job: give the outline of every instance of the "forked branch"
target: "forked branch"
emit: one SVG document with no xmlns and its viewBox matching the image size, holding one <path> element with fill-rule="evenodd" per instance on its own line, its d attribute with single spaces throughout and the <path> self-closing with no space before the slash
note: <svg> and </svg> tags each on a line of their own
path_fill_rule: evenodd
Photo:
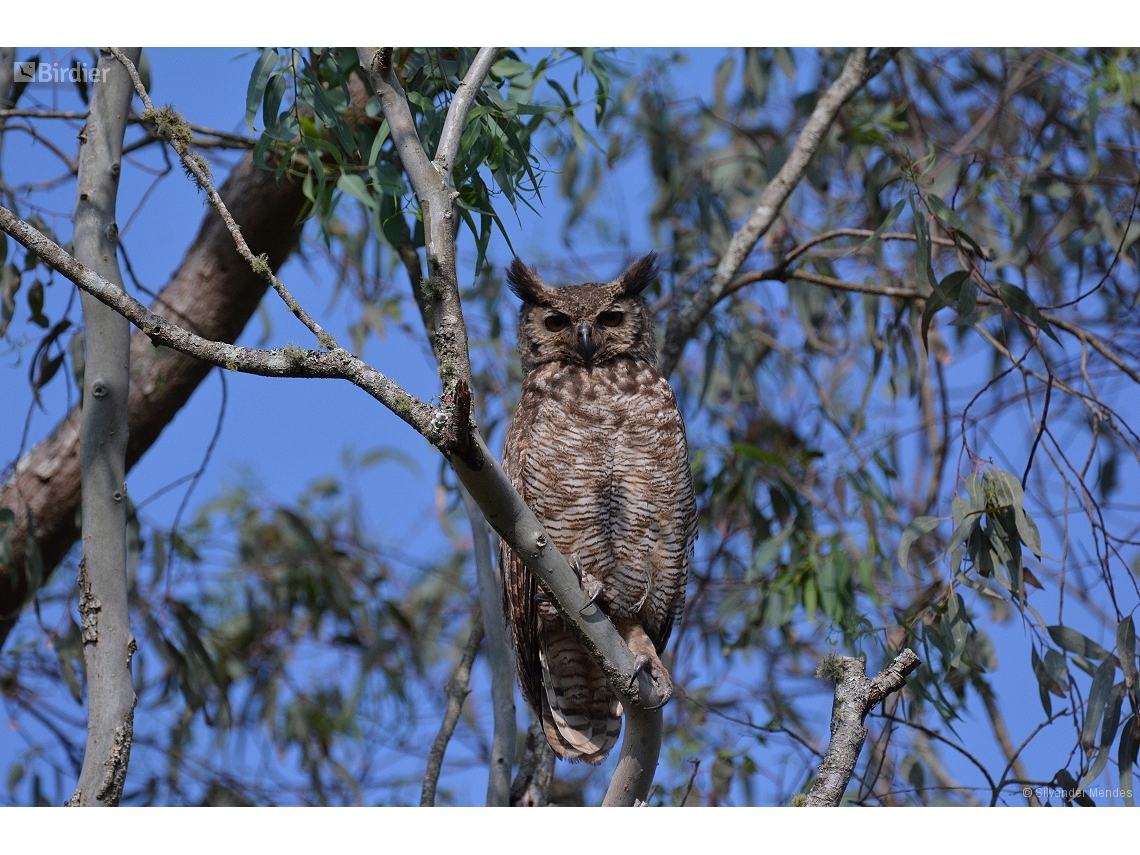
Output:
<svg viewBox="0 0 1140 855">
<path fill-rule="evenodd" d="M 918 658 L 909 648 L 903 650 L 888 667 L 871 680 L 865 676 L 865 660 L 860 657 L 833 656 L 820 665 L 820 676 L 835 679 L 835 691 L 831 723 L 831 740 L 819 769 L 819 773 L 806 800 L 806 806 L 838 806 L 856 765 L 867 735 L 864 719 L 869 712 L 888 695 L 901 689 L 905 684 L 905 678 L 921 664 Z"/>
</svg>

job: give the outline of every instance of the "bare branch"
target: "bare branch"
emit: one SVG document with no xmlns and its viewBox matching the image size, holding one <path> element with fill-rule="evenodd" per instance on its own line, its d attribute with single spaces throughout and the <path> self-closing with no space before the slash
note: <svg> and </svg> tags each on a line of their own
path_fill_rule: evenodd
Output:
<svg viewBox="0 0 1140 855">
<path fill-rule="evenodd" d="M 239 254 L 279 295 L 289 309 L 316 337 L 322 348 L 334 349 L 335 341 L 299 304 L 284 285 L 275 275 L 265 259 L 253 255 L 234 220 L 214 186 L 202 157 L 189 153 L 190 125 L 170 108 L 160 111 L 155 109 L 133 63 L 114 48 L 107 48 L 127 70 L 134 84 L 135 89 L 146 107 L 142 118 L 152 120 L 159 124 L 159 133 L 165 135 L 187 170 L 205 191 L 232 235 Z"/>
<path fill-rule="evenodd" d="M 503 618 L 502 601 L 502 584 L 493 562 L 487 525 L 482 513 L 466 489 L 460 486 L 460 492 L 471 525 L 484 633 L 487 640 L 487 657 L 492 673 L 491 691 L 494 727 L 486 802 L 487 806 L 509 806 L 511 782 L 516 746 L 516 714 L 514 698 L 515 663 Z"/>
<path fill-rule="evenodd" d="M 477 94 L 496 59 L 499 49 L 491 47 L 482 47 L 478 52 L 463 80 L 459 85 L 451 103 L 441 134 L 434 165 L 447 183 L 455 164 L 467 116 Z"/>
<path fill-rule="evenodd" d="M 774 223 L 784 203 L 798 184 L 842 107 L 882 66 L 893 50 L 880 51 L 873 61 L 869 61 L 870 49 L 860 48 L 851 52 L 840 75 L 816 104 L 785 163 L 763 192 L 759 201 L 749 218 L 733 236 L 711 279 L 696 292 L 688 304 L 670 313 L 666 327 L 660 361 L 662 373 L 667 377 L 675 369 L 685 345 L 714 306 L 726 296 L 728 287 L 759 240 Z"/>
<path fill-rule="evenodd" d="M 908 675 L 920 664 L 917 656 L 909 648 L 902 651 L 888 667 L 871 680 L 865 676 L 865 662 L 862 658 L 835 656 L 820 666 L 821 676 L 831 676 L 837 681 L 831 723 L 831 741 L 806 802 L 808 806 L 838 806 L 856 765 L 867 734 L 864 718 L 870 710 L 889 694 L 902 688 Z"/>
<path fill-rule="evenodd" d="M 136 698 L 130 666 L 136 643 L 130 629 L 127 582 L 127 497 L 125 493 L 125 465 L 128 435 L 130 328 L 128 320 L 89 295 L 82 294 L 86 352 L 81 425 L 83 552 L 79 575 L 79 606 L 83 629 L 83 653 L 88 677 L 86 750 L 76 788 L 68 804 L 76 806 L 118 806 L 123 790 L 132 746 Z M 118 230 L 115 220 L 122 148 L 131 98 L 131 81 L 121 66 L 102 52 L 97 63 L 101 78 L 93 87 L 90 109 L 79 157 L 74 235 L 75 255 L 100 273 L 108 288 L 124 293 L 117 257 Z M 127 52 L 137 61 L 142 49 L 128 47 Z"/>
<path fill-rule="evenodd" d="M 436 790 L 446 749 L 460 717 L 464 700 L 470 692 L 469 683 L 472 666 L 484 633 L 479 607 L 476 606 L 472 619 L 472 628 L 462 656 L 446 686 L 448 701 L 445 715 L 428 756 L 428 762 L 422 789 L 420 807 L 435 806 Z"/>
<path fill-rule="evenodd" d="M 237 371 L 265 376 L 345 379 L 365 390 L 433 443 L 440 440 L 439 424 L 435 421 L 438 411 L 405 392 L 399 385 L 336 344 L 329 351 L 315 351 L 289 347 L 270 350 L 248 348 L 205 339 L 157 315 L 64 252 L 60 247 L 6 209 L 0 206 L 0 227 L 81 289 L 129 319 L 156 344 L 170 347 L 211 364 Z"/>
</svg>

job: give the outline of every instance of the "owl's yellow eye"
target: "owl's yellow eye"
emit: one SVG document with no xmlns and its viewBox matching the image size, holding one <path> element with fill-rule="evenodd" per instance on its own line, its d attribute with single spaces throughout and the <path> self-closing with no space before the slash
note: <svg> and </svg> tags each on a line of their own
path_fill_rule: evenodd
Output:
<svg viewBox="0 0 1140 855">
<path fill-rule="evenodd" d="M 561 331 L 567 328 L 570 324 L 570 320 L 567 316 L 560 314 L 552 314 L 545 319 L 545 325 L 547 329 L 553 332 Z"/>
<path fill-rule="evenodd" d="M 599 320 L 602 325 L 611 328 L 619 326 L 624 318 L 623 312 L 616 310 L 612 310 L 603 313 L 599 316 Z"/>
</svg>

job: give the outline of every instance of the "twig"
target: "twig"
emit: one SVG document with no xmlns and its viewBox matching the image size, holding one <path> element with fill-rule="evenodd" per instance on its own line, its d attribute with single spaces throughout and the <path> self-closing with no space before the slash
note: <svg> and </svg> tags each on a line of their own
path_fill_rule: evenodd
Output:
<svg viewBox="0 0 1140 855">
<path fill-rule="evenodd" d="M 908 648 L 901 652 L 889 666 L 872 679 L 865 677 L 865 661 L 860 657 L 832 656 L 820 666 L 820 676 L 831 676 L 837 681 L 831 723 L 831 740 L 806 802 L 808 806 L 838 806 L 855 767 L 867 735 L 864 719 L 868 712 L 886 696 L 905 686 L 905 678 L 921 664 L 917 656 Z"/>
<path fill-rule="evenodd" d="M 1036 451 L 1042 437 L 1046 429 L 1046 422 L 1048 414 L 1053 384 L 1053 376 L 1051 372 L 1047 379 L 1045 396 L 1041 418 L 1039 427 L 1029 453 L 1026 465 L 1021 481 L 1022 490 L 1024 491 Z"/>
<path fill-rule="evenodd" d="M 486 520 L 479 508 L 465 488 L 460 487 L 460 492 L 471 526 L 484 633 L 487 640 L 487 657 L 492 673 L 491 691 L 494 727 L 486 801 L 486 806 L 509 806 L 516 742 L 516 721 L 514 695 L 515 663 L 503 618 L 502 601 L 502 585 L 493 563 Z"/>
<path fill-rule="evenodd" d="M 437 786 L 445 753 L 461 713 L 464 700 L 470 691 L 469 684 L 471 669 L 479 646 L 483 638 L 483 626 L 479 606 L 476 606 L 472 619 L 472 628 L 462 656 L 446 686 L 448 700 L 446 712 L 430 751 L 421 796 L 420 807 L 434 807 Z"/>
<path fill-rule="evenodd" d="M 691 757 L 687 762 L 693 764 L 693 769 L 686 787 L 685 792 L 679 806 L 684 807 L 695 783 L 695 779 L 698 773 L 701 760 L 699 756 Z"/>
</svg>

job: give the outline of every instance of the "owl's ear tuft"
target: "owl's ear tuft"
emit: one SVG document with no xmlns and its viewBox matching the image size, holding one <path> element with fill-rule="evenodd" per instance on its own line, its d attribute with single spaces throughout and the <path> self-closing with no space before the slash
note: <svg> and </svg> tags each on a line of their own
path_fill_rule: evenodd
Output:
<svg viewBox="0 0 1140 855">
<path fill-rule="evenodd" d="M 507 270 L 507 279 L 510 290 L 521 300 L 527 304 L 545 306 L 549 304 L 548 288 L 542 281 L 535 270 L 527 265 L 516 256 Z"/>
<path fill-rule="evenodd" d="M 656 253 L 650 253 L 636 261 L 620 276 L 618 280 L 622 287 L 622 296 L 637 296 L 647 287 L 651 284 L 658 274 Z"/>
</svg>

